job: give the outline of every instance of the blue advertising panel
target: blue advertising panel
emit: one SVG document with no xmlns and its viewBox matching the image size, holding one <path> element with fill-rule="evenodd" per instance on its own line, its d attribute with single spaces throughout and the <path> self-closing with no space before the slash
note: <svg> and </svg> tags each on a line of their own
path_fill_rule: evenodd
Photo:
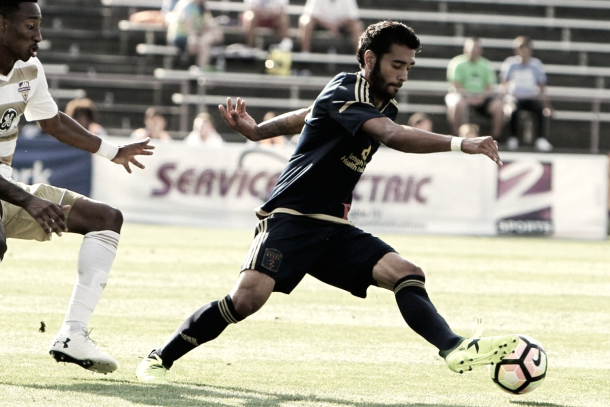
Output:
<svg viewBox="0 0 610 407">
<path fill-rule="evenodd" d="M 47 135 L 43 135 L 33 138 L 24 138 L 20 137 L 17 141 L 17 145 L 13 161 L 13 179 L 28 184 L 43 183 L 65 188 L 89 196 L 91 191 L 92 162 L 90 153 L 66 145 Z"/>
</svg>

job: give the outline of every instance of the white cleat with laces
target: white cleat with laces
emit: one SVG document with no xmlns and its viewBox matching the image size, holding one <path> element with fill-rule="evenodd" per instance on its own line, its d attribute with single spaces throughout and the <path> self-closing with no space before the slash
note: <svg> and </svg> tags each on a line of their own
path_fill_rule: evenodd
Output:
<svg viewBox="0 0 610 407">
<path fill-rule="evenodd" d="M 110 373 L 116 370 L 118 366 L 117 361 L 112 357 L 103 353 L 97 348 L 95 343 L 89 336 L 89 332 L 85 329 L 81 332 L 64 335 L 58 334 L 53 340 L 49 349 L 49 353 L 58 362 L 74 363 L 88 370 L 98 373 Z"/>
</svg>

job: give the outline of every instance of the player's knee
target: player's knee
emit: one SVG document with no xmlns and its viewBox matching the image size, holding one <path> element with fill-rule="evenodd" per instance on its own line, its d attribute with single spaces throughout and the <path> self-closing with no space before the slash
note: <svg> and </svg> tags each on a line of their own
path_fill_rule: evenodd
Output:
<svg viewBox="0 0 610 407">
<path fill-rule="evenodd" d="M 258 311 L 264 304 L 269 296 L 261 295 L 253 291 L 244 292 L 239 290 L 232 293 L 232 300 L 236 311 L 242 318 L 246 318 L 251 315 Z"/>
<path fill-rule="evenodd" d="M 98 216 L 97 221 L 93 220 L 91 221 L 92 223 L 91 228 L 96 231 L 105 230 L 110 230 L 115 232 L 120 233 L 121 228 L 123 223 L 123 215 L 121 211 L 115 208 L 108 205 L 105 205 L 101 210 Z"/>
<path fill-rule="evenodd" d="M 117 229 L 119 232 L 123 222 L 123 216 L 122 212 L 118 209 L 111 207 L 109 207 L 109 209 L 108 220 L 111 225 L 114 228 L 110 230 L 112 230 Z"/>
<path fill-rule="evenodd" d="M 233 300 L 237 313 L 244 318 L 248 317 L 256 312 L 261 308 L 265 301 L 260 301 L 260 299 L 256 297 L 250 296 L 235 296 Z"/>
</svg>

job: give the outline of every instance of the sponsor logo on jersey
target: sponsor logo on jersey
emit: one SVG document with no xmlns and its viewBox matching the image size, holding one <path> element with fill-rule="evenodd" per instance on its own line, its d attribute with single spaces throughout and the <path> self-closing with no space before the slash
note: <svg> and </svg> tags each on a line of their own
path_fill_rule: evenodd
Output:
<svg viewBox="0 0 610 407">
<path fill-rule="evenodd" d="M 16 110 L 12 108 L 7 108 L 9 109 L 5 110 L 0 119 L 0 131 L 6 131 L 10 129 L 12 125 L 15 118 L 17 118 L 18 114 Z"/>
</svg>

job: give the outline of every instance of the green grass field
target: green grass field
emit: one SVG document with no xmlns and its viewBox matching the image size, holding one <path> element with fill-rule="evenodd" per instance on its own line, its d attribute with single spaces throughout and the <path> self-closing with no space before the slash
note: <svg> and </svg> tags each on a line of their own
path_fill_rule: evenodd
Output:
<svg viewBox="0 0 610 407">
<path fill-rule="evenodd" d="M 330 407 L 453 406 L 610 407 L 610 242 L 586 242 L 539 239 L 383 235 L 392 246 L 427 272 L 429 295 L 456 332 L 466 336 L 474 333 L 477 318 L 483 317 L 487 335 L 522 332 L 538 339 L 546 348 L 549 360 L 548 376 L 540 388 L 529 395 L 515 396 L 504 393 L 490 381 L 486 367 L 461 375 L 450 372 L 434 348 L 412 332 L 403 321 L 390 292 L 371 287 L 365 301 L 307 277 L 291 295 L 275 294 L 261 311 L 245 321 L 229 327 L 217 340 L 204 345 L 179 360 L 168 374 L 170 385 L 158 386 L 137 383 L 134 370 L 143 355 L 164 342 L 183 319 L 204 303 L 222 298 L 232 286 L 253 234 L 249 231 L 226 231 L 128 224 L 124 227 L 118 256 L 106 291 L 91 321 L 92 338 L 119 361 L 120 368 L 110 375 L 97 375 L 73 365 L 57 364 L 47 353 L 48 345 L 61 324 L 74 282 L 76 257 L 81 237 L 66 235 L 47 244 L 11 240 L 0 273 L 0 406 L 159 406 Z M 48 330 L 39 333 L 40 321 L 44 321 Z"/>
</svg>

